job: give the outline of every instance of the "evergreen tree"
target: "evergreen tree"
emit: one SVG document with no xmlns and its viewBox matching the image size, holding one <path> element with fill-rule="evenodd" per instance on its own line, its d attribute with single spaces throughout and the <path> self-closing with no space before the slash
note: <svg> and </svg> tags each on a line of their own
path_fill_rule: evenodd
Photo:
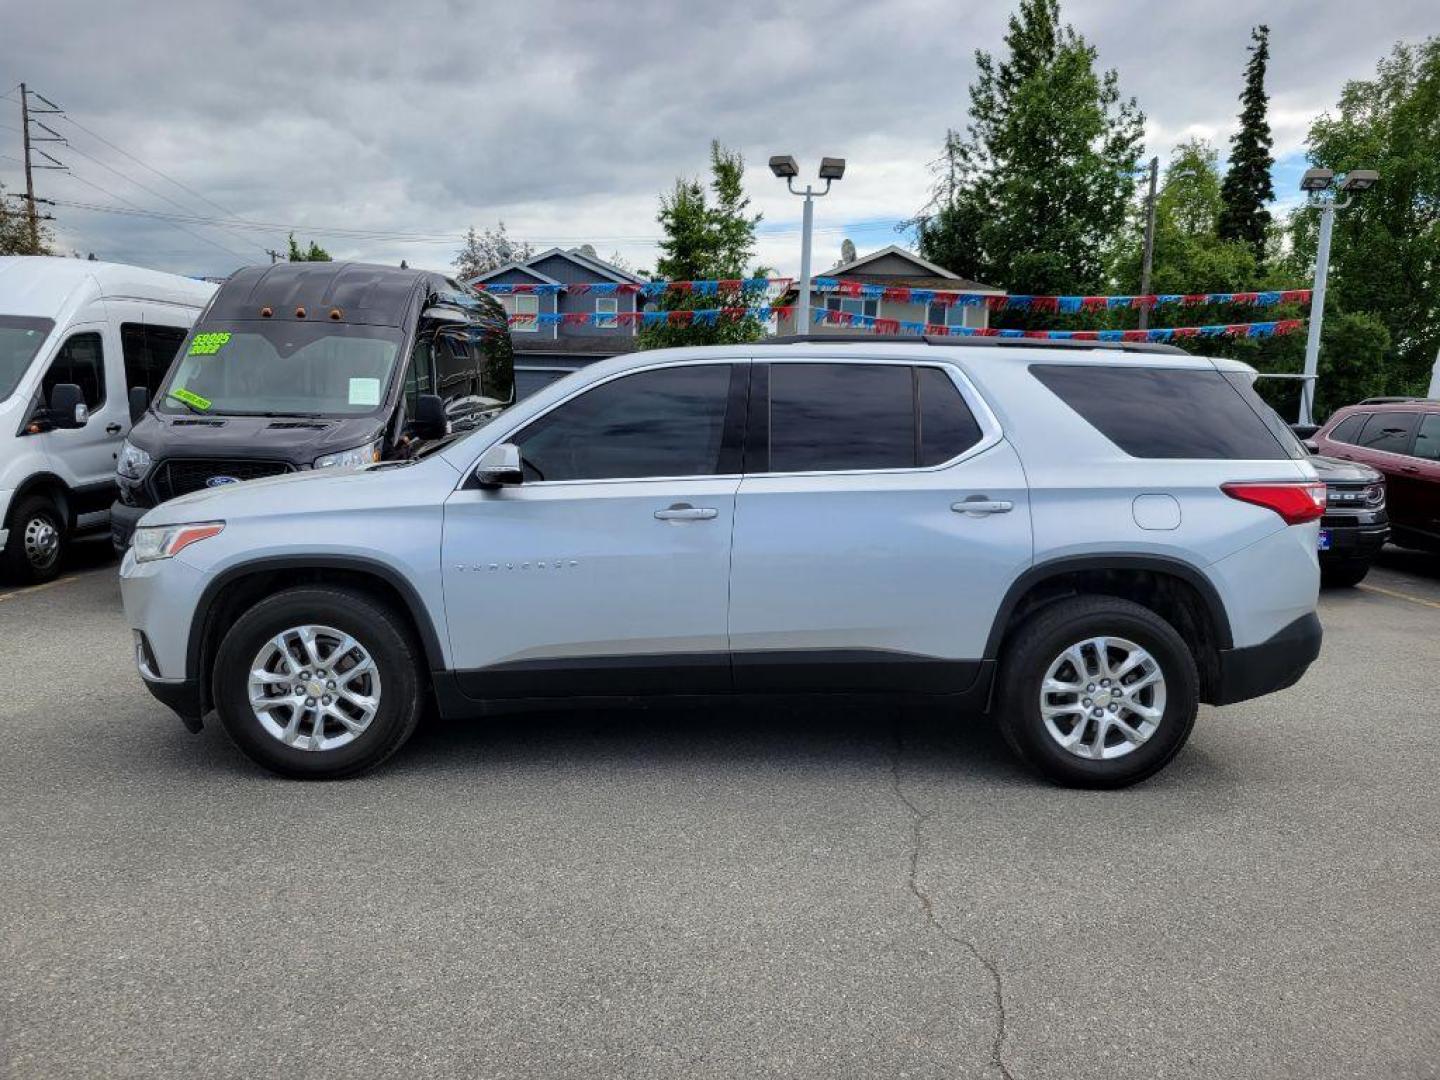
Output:
<svg viewBox="0 0 1440 1080">
<path fill-rule="evenodd" d="M 1261 25 L 1252 31 L 1253 45 L 1249 48 L 1250 58 L 1246 68 L 1245 85 L 1241 95 L 1240 127 L 1231 140 L 1231 158 L 1221 191 L 1223 205 L 1218 229 L 1221 239 L 1242 241 L 1250 245 L 1258 265 L 1263 262 L 1266 252 L 1266 237 L 1271 218 L 1267 205 L 1274 197 L 1271 173 L 1274 161 L 1270 151 L 1273 143 L 1267 116 L 1269 100 L 1264 85 L 1269 54 L 1267 25 Z"/>
<path fill-rule="evenodd" d="M 297 243 L 292 232 L 289 236 L 288 262 L 314 262 L 333 261 L 331 255 L 312 240 L 308 249 L 301 249 Z"/>
<path fill-rule="evenodd" d="M 1070 26 L 1061 24 L 1058 0 L 1023 0 L 1010 21 L 1002 60 L 977 50 L 978 79 L 970 88 L 970 120 L 966 137 L 948 133 L 932 201 L 916 220 L 922 255 L 967 277 L 1028 293 L 1093 292 L 1103 282 L 1105 253 L 1124 224 L 1135 181 L 1143 119 L 1134 99 L 1121 99 L 1115 71 L 1096 72 L 1096 50 Z"/>
<path fill-rule="evenodd" d="M 720 280 L 762 276 L 760 269 L 745 269 L 755 250 L 755 229 L 762 216 L 748 214 L 749 200 L 743 189 L 744 160 L 715 141 L 711 145 L 711 200 L 699 180 L 678 179 L 670 193 L 661 196 L 658 219 L 664 233 L 656 266 L 656 277 L 667 280 Z M 749 317 L 739 320 L 718 319 L 714 324 L 669 324 L 645 327 L 639 334 L 641 348 L 737 343 L 756 340 L 765 332 L 759 320 Z M 677 311 L 758 305 L 764 301 L 764 289 L 744 289 L 707 297 L 669 290 L 655 302 L 662 311 Z"/>
</svg>

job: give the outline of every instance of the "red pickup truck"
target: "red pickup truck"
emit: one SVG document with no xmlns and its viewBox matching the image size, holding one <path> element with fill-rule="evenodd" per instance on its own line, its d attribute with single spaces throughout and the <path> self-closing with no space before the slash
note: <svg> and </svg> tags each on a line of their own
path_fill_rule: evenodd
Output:
<svg viewBox="0 0 1440 1080">
<path fill-rule="evenodd" d="M 1440 399 L 1387 399 L 1370 400 L 1340 409 L 1310 438 L 1318 452 L 1327 456 L 1364 463 L 1385 474 L 1388 508 L 1394 542 L 1405 546 L 1440 551 Z"/>
</svg>

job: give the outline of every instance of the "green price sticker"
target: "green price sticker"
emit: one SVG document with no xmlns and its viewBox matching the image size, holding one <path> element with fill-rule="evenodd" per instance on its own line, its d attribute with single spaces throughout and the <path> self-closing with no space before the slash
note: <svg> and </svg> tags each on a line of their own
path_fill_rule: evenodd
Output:
<svg viewBox="0 0 1440 1080">
<path fill-rule="evenodd" d="M 223 346 L 229 342 L 232 335 L 228 332 L 212 332 L 195 335 L 187 355 L 204 356 L 217 354 Z"/>
<path fill-rule="evenodd" d="M 169 391 L 168 395 L 197 409 L 207 412 L 213 404 L 210 400 L 188 390 L 183 388 Z"/>
</svg>

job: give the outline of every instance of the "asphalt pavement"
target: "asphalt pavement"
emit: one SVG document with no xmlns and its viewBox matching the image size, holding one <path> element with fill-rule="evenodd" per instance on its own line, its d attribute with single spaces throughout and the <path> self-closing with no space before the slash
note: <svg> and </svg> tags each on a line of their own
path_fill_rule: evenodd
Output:
<svg viewBox="0 0 1440 1080">
<path fill-rule="evenodd" d="M 194 737 L 145 693 L 134 671 L 113 568 L 100 553 L 48 588 L 0 591 L 0 1077 L 54 1080 L 70 1077 L 817 1077 L 1438 1077 L 1440 1064 L 1440 558 L 1392 552 L 1362 588 L 1323 596 L 1324 655 L 1295 689 L 1223 710 L 1204 709 L 1188 747 L 1157 779 L 1122 793 L 1087 793 L 1051 788 L 1017 767 L 987 725 L 898 708 L 741 711 L 680 709 L 534 716 L 462 725 L 430 724 L 380 772 L 341 784 L 277 780 L 249 764 L 213 723 Z"/>
</svg>

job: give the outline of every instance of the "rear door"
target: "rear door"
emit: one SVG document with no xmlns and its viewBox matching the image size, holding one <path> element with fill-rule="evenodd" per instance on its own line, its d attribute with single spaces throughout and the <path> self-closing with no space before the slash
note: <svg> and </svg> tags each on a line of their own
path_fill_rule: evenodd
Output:
<svg viewBox="0 0 1440 1080">
<path fill-rule="evenodd" d="M 1027 491 L 1019 461 L 991 413 L 959 371 L 948 366 L 874 361 L 816 360 L 754 365 L 745 475 L 737 499 L 730 585 L 730 635 L 737 690 L 918 690 L 959 692 L 972 685 L 1004 590 L 1032 557 Z"/>
<path fill-rule="evenodd" d="M 492 491 L 467 484 L 450 497 L 445 512 L 443 579 L 454 662 L 462 690 L 477 699 L 724 691 L 731 689 L 726 620 L 731 535 L 739 471 L 748 363 L 677 365 L 620 375 L 576 393 L 504 439 L 521 448 L 524 482 Z"/>
<path fill-rule="evenodd" d="M 1440 412 L 1428 412 L 1421 415 L 1412 449 L 1413 460 L 1402 466 L 1402 471 L 1406 471 L 1414 488 L 1417 527 L 1435 536 L 1440 536 Z"/>
</svg>

